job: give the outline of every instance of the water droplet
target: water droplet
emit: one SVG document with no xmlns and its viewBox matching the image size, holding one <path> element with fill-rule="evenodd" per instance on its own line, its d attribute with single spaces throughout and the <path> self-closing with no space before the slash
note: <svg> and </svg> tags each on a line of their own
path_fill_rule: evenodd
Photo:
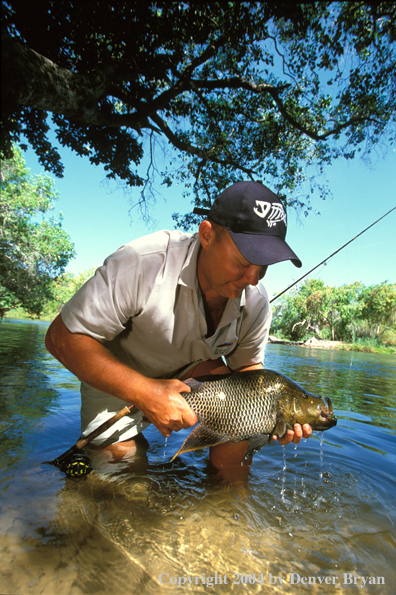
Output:
<svg viewBox="0 0 396 595">
<path fill-rule="evenodd" d="M 323 447 L 324 445 L 323 432 L 321 432 L 320 445 L 320 469 L 319 478 L 322 479 L 323 479 Z"/>
</svg>

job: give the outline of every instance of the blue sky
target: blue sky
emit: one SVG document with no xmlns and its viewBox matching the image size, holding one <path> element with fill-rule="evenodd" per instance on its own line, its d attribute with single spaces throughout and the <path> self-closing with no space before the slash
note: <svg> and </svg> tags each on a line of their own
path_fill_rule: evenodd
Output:
<svg viewBox="0 0 396 595">
<path fill-rule="evenodd" d="M 396 149 L 388 149 L 385 155 L 374 156 L 370 167 L 361 160 L 339 161 L 326 169 L 324 173 L 334 198 L 323 201 L 313 194 L 312 207 L 321 214 L 310 213 L 307 217 L 289 210 L 287 241 L 303 262 L 303 268 L 297 269 L 289 262 L 277 264 L 269 268 L 264 283 L 270 296 L 277 294 L 352 238 L 396 205 Z M 77 256 L 68 266 L 68 271 L 77 274 L 91 267 L 98 267 L 107 256 L 124 243 L 148 233 L 161 229 L 174 229 L 174 223 L 171 217 L 173 212 L 186 213 L 190 207 L 182 195 L 182 187 L 176 186 L 164 192 L 165 200 L 159 199 L 150 211 L 156 222 L 149 227 L 135 214 L 133 220 L 129 214 L 130 204 L 122 188 L 106 183 L 104 168 L 91 165 L 87 157 L 79 157 L 66 148 L 58 147 L 65 169 L 63 179 L 53 177 L 60 196 L 55 212 L 61 211 L 64 215 L 63 226 L 75 244 Z M 376 284 L 386 280 L 396 283 L 396 210 L 328 261 L 326 266 L 319 267 L 310 277 L 321 278 L 327 285 L 338 286 L 359 281 L 367 285 Z M 31 148 L 24 155 L 32 174 L 45 173 Z M 137 200 L 139 196 L 139 189 L 132 190 L 132 199 Z"/>
</svg>

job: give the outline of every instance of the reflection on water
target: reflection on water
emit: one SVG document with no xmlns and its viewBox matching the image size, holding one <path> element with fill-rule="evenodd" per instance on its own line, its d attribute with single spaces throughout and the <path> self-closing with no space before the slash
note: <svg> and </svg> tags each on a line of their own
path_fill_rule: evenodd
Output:
<svg viewBox="0 0 396 595">
<path fill-rule="evenodd" d="M 150 446 L 134 459 L 118 464 L 93 461 L 95 472 L 79 481 L 66 478 L 58 469 L 41 464 L 66 450 L 77 440 L 79 431 L 79 405 L 78 382 L 45 352 L 43 345 L 46 324 L 5 322 L 0 325 L 0 404 L 2 419 L 0 478 L 1 501 L 0 536 L 2 563 L 0 586 L 1 593 L 66 594 L 106 594 L 180 592 L 179 586 L 195 593 L 205 592 L 217 580 L 212 592 L 352 592 L 362 586 L 371 593 L 392 593 L 395 574 L 395 426 L 396 365 L 394 357 L 269 345 L 266 366 L 288 375 L 311 391 L 331 397 L 339 421 L 336 428 L 285 449 L 275 442 L 258 453 L 246 481 L 234 484 L 224 482 L 207 463 L 207 450 L 184 454 L 171 463 L 172 456 L 187 435 L 187 430 L 171 436 L 167 441 L 151 427 L 144 433 Z M 379 581 L 382 576 L 386 585 L 368 584 Z"/>
</svg>

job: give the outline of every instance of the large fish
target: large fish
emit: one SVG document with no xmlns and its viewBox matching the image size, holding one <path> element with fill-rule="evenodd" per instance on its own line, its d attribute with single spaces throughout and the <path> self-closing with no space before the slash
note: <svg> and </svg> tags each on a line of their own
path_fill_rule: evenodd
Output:
<svg viewBox="0 0 396 595">
<path fill-rule="evenodd" d="M 268 443 L 273 435 L 283 438 L 288 428 L 292 429 L 295 423 L 303 424 L 308 423 L 315 430 L 323 431 L 335 426 L 337 421 L 333 415 L 331 399 L 310 394 L 296 383 L 282 374 L 266 369 L 260 369 L 224 375 L 211 375 L 185 381 L 191 388 L 191 393 L 181 393 L 198 418 L 200 423 L 194 429 L 173 458 L 183 453 L 229 441 L 234 442 L 249 439 L 249 444 L 244 460 L 256 453 Z"/>
</svg>

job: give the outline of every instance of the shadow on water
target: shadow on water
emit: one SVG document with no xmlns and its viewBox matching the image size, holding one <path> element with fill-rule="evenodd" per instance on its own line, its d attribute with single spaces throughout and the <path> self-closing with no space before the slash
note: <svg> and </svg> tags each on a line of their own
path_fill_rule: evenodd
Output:
<svg viewBox="0 0 396 595">
<path fill-rule="evenodd" d="M 6 438 L 2 444 L 0 537 L 2 561 L 0 584 L 1 593 L 83 594 L 180 592 L 179 586 L 195 593 L 205 592 L 216 579 L 213 592 L 304 592 L 349 593 L 364 585 L 358 575 L 372 581 L 364 587 L 371 593 L 392 593 L 395 579 L 395 475 L 396 447 L 394 416 L 396 387 L 395 358 L 269 345 L 266 366 L 292 377 L 308 389 L 332 398 L 339 422 L 334 429 L 284 449 L 274 442 L 257 454 L 246 481 L 226 483 L 209 465 L 204 449 L 170 460 L 189 432 L 174 434 L 167 441 L 152 427 L 144 432 L 149 446 L 133 459 L 118 463 L 93 456 L 94 473 L 78 481 L 67 478 L 56 468 L 40 464 L 65 450 L 79 437 L 79 384 L 42 348 L 46 325 L 0 324 L 0 347 L 2 355 L 1 406 Z M 373 584 L 383 577 L 385 584 Z"/>
</svg>

